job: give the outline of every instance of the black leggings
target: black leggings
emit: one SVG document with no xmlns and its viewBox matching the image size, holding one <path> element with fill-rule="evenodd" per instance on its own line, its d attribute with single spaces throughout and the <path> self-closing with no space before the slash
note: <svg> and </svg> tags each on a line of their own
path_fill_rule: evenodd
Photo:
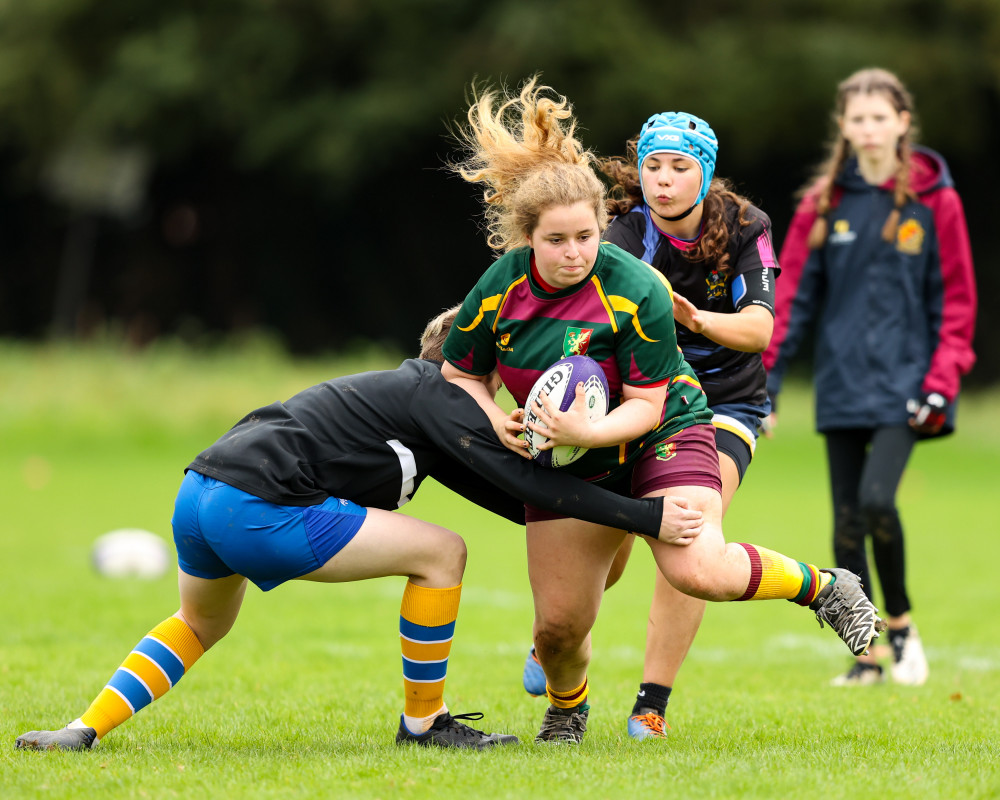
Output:
<svg viewBox="0 0 1000 800">
<path fill-rule="evenodd" d="M 872 429 L 845 429 L 825 432 L 834 517 L 834 556 L 838 567 L 846 568 L 860 575 L 866 593 L 873 601 L 872 582 L 866 551 L 866 537 L 871 537 L 874 560 L 885 603 L 885 612 L 891 616 L 900 616 L 911 609 L 905 586 L 904 536 L 895 498 L 905 468 L 917 436 L 908 426 Z"/>
</svg>

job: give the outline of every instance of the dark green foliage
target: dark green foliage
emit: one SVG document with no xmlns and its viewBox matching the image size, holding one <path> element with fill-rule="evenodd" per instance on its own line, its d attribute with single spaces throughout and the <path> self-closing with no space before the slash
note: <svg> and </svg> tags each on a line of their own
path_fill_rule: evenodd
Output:
<svg viewBox="0 0 1000 800">
<path fill-rule="evenodd" d="M 37 276 L 0 283 L 1 333 L 38 336 L 48 330 L 69 212 L 110 215 L 128 227 L 103 227 L 89 257 L 101 265 L 76 305 L 98 320 L 135 326 L 137 315 L 147 320 L 148 336 L 181 329 L 186 318 L 206 327 L 270 326 L 299 351 L 336 346 L 356 335 L 406 342 L 424 318 L 459 298 L 490 260 L 474 221 L 477 193 L 437 169 L 454 151 L 445 138 L 447 121 L 459 118 L 472 80 L 517 84 L 536 71 L 575 103 L 585 143 L 602 154 L 618 153 L 650 113 L 686 109 L 710 120 L 721 140 L 718 170 L 771 214 L 780 243 L 796 191 L 822 157 L 836 81 L 862 66 L 879 65 L 899 72 L 915 95 L 924 141 L 947 156 L 966 203 L 984 295 L 995 294 L 998 271 L 988 235 L 1000 161 L 992 153 L 1000 121 L 1000 6 L 990 0 L 894 0 L 874 4 L 860 0 L 709 0 L 688 4 L 630 0 L 495 0 L 229 0 L 165 3 L 114 0 L 0 1 L 0 256 L 15 274 Z M 341 290 L 355 298 L 372 298 L 390 281 L 410 303 L 383 298 L 374 321 L 347 312 L 342 319 L 310 303 L 299 309 L 288 286 L 276 286 L 275 273 L 324 295 Z M 148 285 L 148 272 L 168 272 L 175 283 L 187 271 L 231 287 L 235 270 L 242 279 L 237 297 L 191 299 L 200 287 L 182 283 L 156 289 L 160 303 L 127 294 L 124 286 Z M 95 196 L 89 183 L 112 180 L 96 166 L 124 155 L 135 159 L 135 199 Z M 177 204 L 192 204 L 199 216 L 198 253 L 163 234 Z M 980 334 L 979 381 L 1000 376 L 995 328 Z M 422 248 L 449 236 L 448 290 L 426 285 L 443 267 Z M 65 153 L 75 154 L 76 183 L 53 189 L 52 166 Z M 348 277 L 347 286 L 329 286 L 329 272 Z M 342 250 L 331 265 L 332 241 Z"/>
</svg>

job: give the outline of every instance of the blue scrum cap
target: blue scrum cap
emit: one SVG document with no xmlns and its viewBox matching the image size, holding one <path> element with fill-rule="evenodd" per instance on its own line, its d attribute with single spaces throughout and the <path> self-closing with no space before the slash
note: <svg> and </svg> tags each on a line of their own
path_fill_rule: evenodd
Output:
<svg viewBox="0 0 1000 800">
<path fill-rule="evenodd" d="M 642 127 L 637 145 L 637 151 L 640 173 L 645 159 L 655 153 L 675 153 L 692 158 L 698 163 L 702 178 L 701 188 L 694 207 L 704 200 L 714 174 L 718 143 L 715 133 L 705 120 L 684 112 L 666 112 L 651 116 Z"/>
</svg>

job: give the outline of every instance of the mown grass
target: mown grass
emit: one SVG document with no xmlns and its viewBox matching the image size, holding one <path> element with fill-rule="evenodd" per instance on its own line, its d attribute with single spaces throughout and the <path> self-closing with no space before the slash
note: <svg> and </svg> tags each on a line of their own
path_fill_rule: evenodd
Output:
<svg viewBox="0 0 1000 800">
<path fill-rule="evenodd" d="M 623 583 L 607 594 L 594 635 L 591 730 L 579 749 L 538 747 L 531 743 L 544 707 L 520 689 L 520 670 L 530 635 L 531 611 L 521 530 L 428 484 L 405 510 L 461 531 L 469 545 L 469 564 L 446 695 L 453 712 L 484 711 L 483 726 L 520 735 L 520 747 L 480 754 L 395 748 L 392 742 L 401 706 L 397 621 L 401 578 L 334 586 L 293 583 L 265 595 L 251 588 L 236 628 L 169 694 L 107 737 L 92 754 L 14 752 L 12 740 L 26 729 L 58 726 L 80 714 L 136 641 L 177 606 L 173 576 L 149 582 L 103 580 L 88 568 L 92 539 L 113 527 L 141 527 L 168 536 L 173 499 L 184 465 L 245 412 L 335 374 L 395 365 L 395 355 L 368 351 L 352 358 L 293 361 L 264 342 L 197 352 L 168 343 L 137 353 L 114 346 L 39 347 L 0 342 L 0 583 L 6 603 L 0 646 L 0 744 L 0 793 L 4 797 L 515 797 L 533 796 L 618 797 L 650 791 L 678 797 L 752 798 L 857 794 L 875 797 L 979 798 L 1000 797 L 1000 637 L 997 633 L 999 526 L 989 497 L 1000 474 L 997 393 L 964 398 L 958 435 L 917 449 L 899 495 L 907 526 L 911 592 L 933 672 L 927 686 L 836 690 L 825 682 L 850 663 L 842 644 L 803 610 L 782 602 L 712 606 L 678 682 L 668 716 L 673 729 L 666 743 L 635 743 L 623 731 L 639 677 L 653 567 L 640 546 Z M 757 459 L 726 520 L 728 539 L 756 542 L 820 564 L 828 564 L 830 518 L 821 441 L 811 430 L 810 392 L 801 384 L 785 393 L 776 438 L 760 443 Z"/>
</svg>

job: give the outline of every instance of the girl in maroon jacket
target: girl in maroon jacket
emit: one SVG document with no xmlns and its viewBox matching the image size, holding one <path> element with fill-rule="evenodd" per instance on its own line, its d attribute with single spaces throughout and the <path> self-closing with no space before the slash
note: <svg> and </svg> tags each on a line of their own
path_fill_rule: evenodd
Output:
<svg viewBox="0 0 1000 800">
<path fill-rule="evenodd" d="M 782 278 L 777 282 L 775 331 L 764 357 L 770 395 L 776 399 L 788 363 L 809 328 L 815 324 L 814 374 L 817 429 L 825 435 L 834 512 L 834 550 L 837 564 L 859 574 L 871 598 L 871 578 L 865 548 L 869 536 L 889 620 L 893 681 L 920 686 L 929 672 L 918 634 L 910 618 L 910 601 L 906 590 L 903 532 L 894 497 L 915 441 L 952 432 L 960 377 L 971 369 L 975 358 L 971 345 L 976 315 L 976 289 L 964 213 L 944 160 L 931 150 L 913 146 L 912 98 L 896 76 L 882 69 L 864 69 L 840 83 L 836 105 L 837 134 L 817 180 L 806 188 L 781 250 Z M 862 656 L 834 685 L 865 685 L 880 682 L 884 674 L 873 656 Z"/>
</svg>

